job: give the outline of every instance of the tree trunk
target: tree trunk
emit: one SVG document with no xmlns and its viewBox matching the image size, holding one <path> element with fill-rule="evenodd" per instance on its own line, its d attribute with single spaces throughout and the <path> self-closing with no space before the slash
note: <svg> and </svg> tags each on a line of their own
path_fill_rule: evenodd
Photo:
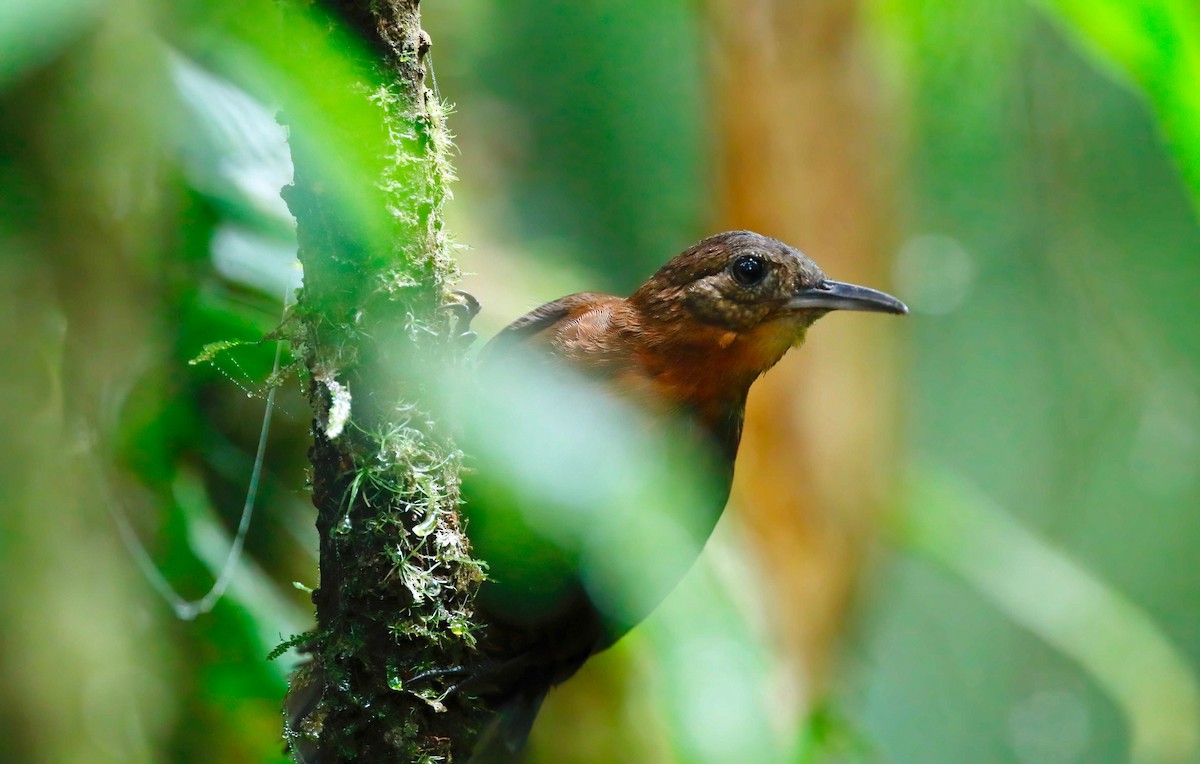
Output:
<svg viewBox="0 0 1200 764">
<path fill-rule="evenodd" d="M 321 115 L 288 109 L 295 177 L 284 195 L 296 219 L 304 286 L 297 305 L 295 346 L 308 372 L 308 394 L 313 409 L 312 484 L 320 542 L 320 588 L 313 594 L 318 628 L 308 647 L 315 659 L 292 683 L 289 735 L 296 756 L 303 761 L 465 761 L 481 718 L 478 704 L 456 695 L 443 697 L 455 674 L 437 670 L 469 666 L 473 655 L 472 599 L 483 575 L 471 557 L 456 512 L 460 454 L 435 421 L 422 397 L 452 357 L 442 303 L 454 274 L 441 214 L 449 180 L 448 140 L 438 99 L 424 84 L 423 58 L 430 41 L 420 29 L 418 0 L 380 2 L 328 0 L 327 7 L 374 52 L 345 94 L 351 114 Z M 433 671 L 432 679 L 413 681 L 415 675 Z M 313 57 L 314 78 L 325 77 Z"/>
<path fill-rule="evenodd" d="M 885 288 L 891 212 L 885 203 L 888 162 L 876 126 L 887 124 L 873 98 L 879 91 L 860 45 L 859 3 L 842 0 L 721 2 L 710 3 L 718 49 L 713 55 L 722 119 L 721 228 L 753 228 L 804 249 L 832 278 Z M 756 385 L 749 402 L 734 498 L 750 528 L 754 546 L 761 550 L 770 603 L 787 603 L 770 611 L 802 696 L 812 699 L 829 668 L 891 469 L 892 438 L 884 424 L 890 421 L 894 386 L 886 340 L 892 329 L 886 322 L 834 314 L 815 326 L 802 353 L 793 353 Z"/>
</svg>

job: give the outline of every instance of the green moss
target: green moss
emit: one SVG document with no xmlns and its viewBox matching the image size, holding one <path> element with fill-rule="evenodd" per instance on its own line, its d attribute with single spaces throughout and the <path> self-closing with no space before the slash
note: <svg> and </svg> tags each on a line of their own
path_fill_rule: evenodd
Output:
<svg viewBox="0 0 1200 764">
<path fill-rule="evenodd" d="M 285 196 L 297 219 L 305 282 L 296 310 L 299 326 L 293 337 L 295 352 L 305 363 L 309 396 L 314 410 L 313 490 L 321 539 L 321 586 L 314 592 L 319 631 L 308 644 L 315 663 L 298 679 L 323 686 L 320 703 L 310 718 L 319 721 L 320 748 L 343 760 L 449 761 L 464 757 L 482 715 L 474 699 L 447 695 L 452 676 L 445 672 L 415 683 L 407 679 L 422 673 L 471 665 L 476 658 L 472 602 L 485 571 L 472 557 L 457 514 L 462 455 L 421 400 L 422 390 L 456 361 L 441 306 L 458 275 L 441 212 L 454 176 L 449 160 L 452 144 L 441 104 L 428 92 L 413 93 L 414 80 L 397 78 L 408 50 L 372 83 L 354 88 L 378 115 L 378 131 L 343 137 L 357 146 L 368 140 L 379 162 L 374 175 L 371 217 L 385 221 L 382 237 L 341 228 L 346 217 L 321 176 L 321 164 L 293 148 L 297 181 Z M 313 722 L 290 731 L 292 739 L 312 742 Z"/>
</svg>

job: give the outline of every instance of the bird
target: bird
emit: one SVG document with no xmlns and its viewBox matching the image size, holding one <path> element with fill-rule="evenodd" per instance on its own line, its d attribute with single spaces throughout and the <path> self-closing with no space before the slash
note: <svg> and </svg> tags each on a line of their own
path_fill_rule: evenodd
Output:
<svg viewBox="0 0 1200 764">
<path fill-rule="evenodd" d="M 712 532 L 729 496 L 749 388 L 792 348 L 801 345 L 814 321 L 832 311 L 864 311 L 903 315 L 909 311 L 899 299 L 878 290 L 829 279 L 813 261 L 784 241 L 739 229 L 709 236 L 672 258 L 626 298 L 595 292 L 575 293 L 544 304 L 504 327 L 479 354 L 480 375 L 495 397 L 477 440 L 464 447 L 484 454 L 462 480 L 463 509 L 473 552 L 489 566 L 474 605 L 483 627 L 479 640 L 481 667 L 458 687 L 485 699 L 498 713 L 481 736 L 473 762 L 499 761 L 523 746 L 546 694 L 643 619 L 677 583 Z M 620 609 L 607 602 L 586 567 L 596 539 L 617 538 L 605 548 L 615 566 L 635 563 L 633 546 L 649 531 L 635 527 L 649 498 L 630 494 L 647 482 L 616 473 L 637 469 L 647 453 L 663 450 L 668 442 L 683 443 L 675 457 L 693 462 L 706 488 L 693 492 L 679 517 L 689 539 L 646 591 Z M 613 456 L 636 438 L 648 435 L 650 444 L 625 461 Z M 514 470 L 536 485 L 511 486 Z M 636 507 L 595 507 L 607 501 Z"/>
</svg>

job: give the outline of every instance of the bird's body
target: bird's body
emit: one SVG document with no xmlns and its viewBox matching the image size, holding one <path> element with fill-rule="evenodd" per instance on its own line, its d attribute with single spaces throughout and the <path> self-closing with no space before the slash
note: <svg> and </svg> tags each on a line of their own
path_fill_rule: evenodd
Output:
<svg viewBox="0 0 1200 764">
<path fill-rule="evenodd" d="M 752 383 L 802 340 L 813 321 L 830 310 L 849 309 L 904 313 L 902 303 L 880 292 L 831 281 L 806 257 L 779 241 L 741 230 L 712 236 L 674 258 L 628 298 L 581 292 L 543 305 L 504 328 L 483 352 L 483 375 L 518 355 L 522 366 L 543 364 L 571 375 L 633 414 L 627 421 L 615 413 L 593 428 L 586 406 L 564 407 L 537 436 L 553 443 L 547 454 L 577 453 L 558 462 L 553 478 L 591 496 L 628 478 L 619 460 L 609 458 L 617 446 L 592 431 L 608 428 L 624 438 L 622 427 L 637 429 L 628 437 L 671 438 L 697 461 L 709 488 L 697 494 L 687 512 L 683 562 L 664 573 L 647 595 L 616 618 L 597 602 L 596 586 L 581 568 L 591 539 L 614 532 L 641 533 L 626 527 L 640 513 L 579 509 L 571 494 L 474 490 L 470 478 L 464 484 L 469 533 L 476 551 L 490 566 L 477 603 L 487 628 L 479 641 L 491 664 L 477 687 L 507 713 L 501 733 L 510 746 L 521 742 L 545 693 L 645 616 L 678 580 L 715 526 L 728 496 L 747 394 Z M 585 515 L 569 536 L 538 524 L 538 516 L 560 523 L 570 511 Z M 550 506 L 533 512 L 526 505 L 498 520 L 511 505 L 540 501 Z"/>
</svg>

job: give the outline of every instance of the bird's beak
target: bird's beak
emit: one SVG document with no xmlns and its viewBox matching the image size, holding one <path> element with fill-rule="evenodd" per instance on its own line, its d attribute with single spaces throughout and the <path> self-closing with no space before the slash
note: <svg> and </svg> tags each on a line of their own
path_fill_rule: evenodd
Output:
<svg viewBox="0 0 1200 764">
<path fill-rule="evenodd" d="M 862 286 L 830 280 L 823 280 L 819 285 L 802 290 L 793 295 L 786 304 L 786 308 L 798 310 L 850 310 L 887 313 L 903 315 L 908 313 L 907 307 L 898 299 L 884 292 Z"/>
</svg>

